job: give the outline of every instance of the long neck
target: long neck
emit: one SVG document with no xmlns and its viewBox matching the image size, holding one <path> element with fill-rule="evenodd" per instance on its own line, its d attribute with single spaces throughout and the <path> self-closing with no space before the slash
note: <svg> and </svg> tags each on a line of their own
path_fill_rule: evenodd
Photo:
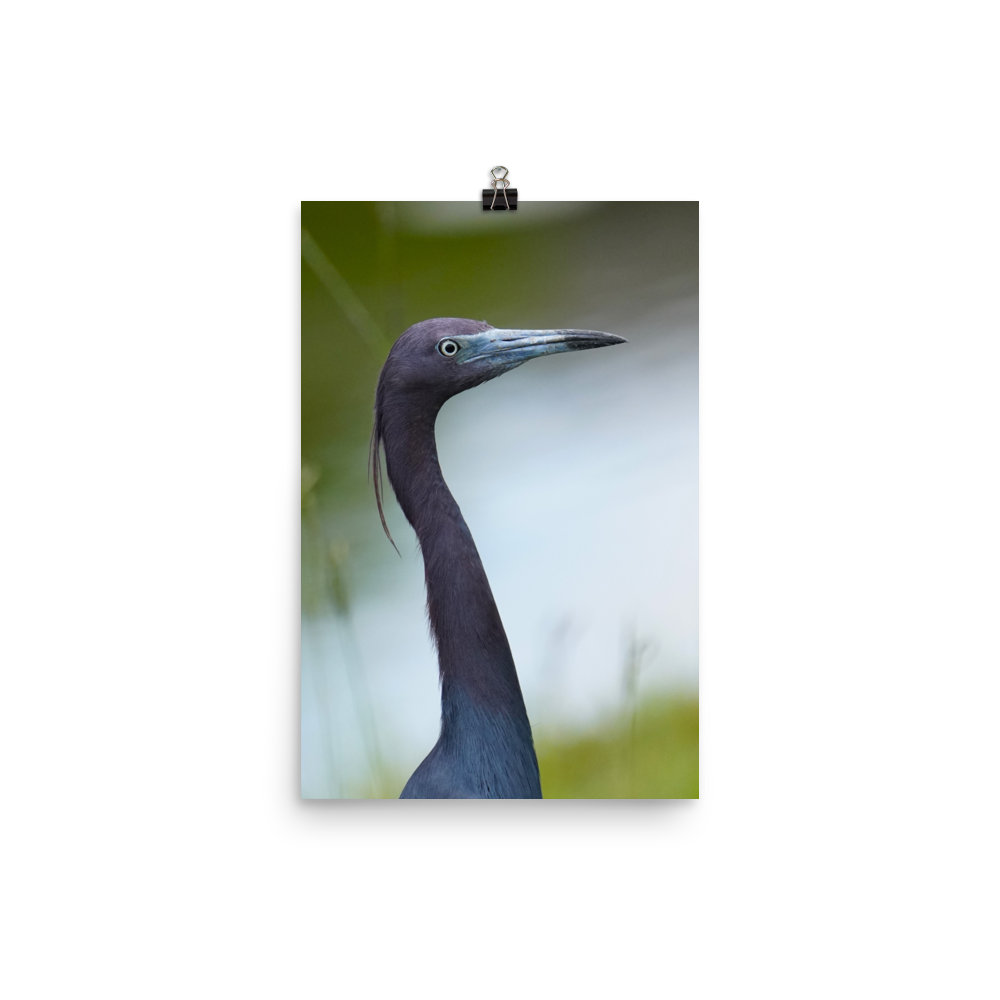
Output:
<svg viewBox="0 0 1000 1000">
<path fill-rule="evenodd" d="M 424 558 L 429 617 L 438 650 L 443 696 L 446 702 L 455 684 L 479 706 L 527 718 L 509 644 L 478 551 L 458 506 L 444 480 L 437 456 L 434 426 L 440 406 L 403 405 L 385 422 L 384 433 L 387 471 L 398 502 L 417 535 Z"/>
</svg>

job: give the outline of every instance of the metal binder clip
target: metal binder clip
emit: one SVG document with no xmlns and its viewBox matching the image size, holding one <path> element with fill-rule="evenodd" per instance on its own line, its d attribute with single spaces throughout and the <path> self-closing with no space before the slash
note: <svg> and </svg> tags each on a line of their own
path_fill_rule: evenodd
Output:
<svg viewBox="0 0 1000 1000">
<path fill-rule="evenodd" d="M 490 202 L 490 211 L 492 212 L 497 200 L 497 180 L 503 185 L 503 202 L 510 210 L 510 203 L 507 199 L 507 190 L 510 186 L 510 181 L 506 179 L 510 171 L 505 167 L 495 167 L 490 171 L 490 175 L 493 179 L 490 183 L 493 187 L 493 201 Z M 503 177 L 497 177 L 492 170 L 503 170 Z"/>
<path fill-rule="evenodd" d="M 490 194 L 489 189 L 483 189 L 483 210 L 508 210 L 512 211 L 517 209 L 517 189 L 508 189 L 511 182 L 507 179 L 508 171 L 505 166 L 498 166 L 491 169 L 491 185 L 493 189 L 492 200 L 487 204 Z M 497 195 L 501 190 L 503 194 L 504 204 L 497 204 Z M 498 188 L 498 184 L 502 185 L 502 188 Z"/>
</svg>

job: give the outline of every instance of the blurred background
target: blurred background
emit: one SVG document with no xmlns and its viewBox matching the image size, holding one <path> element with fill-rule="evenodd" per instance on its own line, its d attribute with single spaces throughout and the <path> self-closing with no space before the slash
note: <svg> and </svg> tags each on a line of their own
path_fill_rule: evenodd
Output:
<svg viewBox="0 0 1000 1000">
<path fill-rule="evenodd" d="M 374 391 L 379 369 L 393 341 L 411 324 L 435 316 L 469 317 L 507 328 L 588 328 L 626 336 L 630 344 L 608 350 L 543 357 L 446 403 L 437 423 L 441 467 L 476 541 L 509 637 L 534 734 L 545 798 L 691 798 L 698 790 L 698 203 L 526 203 L 512 213 L 485 213 L 478 202 L 399 203 L 305 202 L 302 207 L 302 562 L 301 782 L 303 798 L 395 797 L 438 737 L 440 710 L 435 653 L 426 622 L 422 564 L 415 537 L 389 493 L 385 514 L 402 559 L 383 534 L 366 470 Z M 522 514 L 540 507 L 559 516 L 543 523 Z"/>
</svg>

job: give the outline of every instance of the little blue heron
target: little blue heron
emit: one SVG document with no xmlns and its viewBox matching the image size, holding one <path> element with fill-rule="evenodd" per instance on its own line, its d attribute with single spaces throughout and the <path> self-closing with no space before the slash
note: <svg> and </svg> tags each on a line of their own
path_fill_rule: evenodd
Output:
<svg viewBox="0 0 1000 1000">
<path fill-rule="evenodd" d="M 541 798 L 540 780 L 530 727 L 509 644 L 477 549 L 459 508 L 445 482 L 438 461 L 434 429 L 438 412 L 448 399 L 544 354 L 597 348 L 624 342 L 624 338 L 592 330 L 496 330 L 486 323 L 466 319 L 440 318 L 423 321 L 407 329 L 395 342 L 380 373 L 376 392 L 371 458 L 376 497 L 383 528 L 390 537 L 383 510 L 379 444 L 384 447 L 387 474 L 401 508 L 416 533 L 424 559 L 428 614 L 439 658 L 442 713 L 440 738 L 404 787 L 401 798 Z M 538 512 L 522 511 L 523 516 L 536 516 Z"/>
</svg>

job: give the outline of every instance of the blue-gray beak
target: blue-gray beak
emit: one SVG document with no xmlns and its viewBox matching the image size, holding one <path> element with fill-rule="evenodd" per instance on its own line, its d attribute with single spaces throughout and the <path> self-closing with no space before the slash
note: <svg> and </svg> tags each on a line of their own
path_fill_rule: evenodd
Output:
<svg viewBox="0 0 1000 1000">
<path fill-rule="evenodd" d="M 533 358 L 548 354 L 593 349 L 627 342 L 625 338 L 604 332 L 572 329 L 560 330 L 529 330 L 491 329 L 481 333 L 452 338 L 463 348 L 455 357 L 457 364 L 485 360 L 507 369 L 515 367 Z"/>
</svg>

